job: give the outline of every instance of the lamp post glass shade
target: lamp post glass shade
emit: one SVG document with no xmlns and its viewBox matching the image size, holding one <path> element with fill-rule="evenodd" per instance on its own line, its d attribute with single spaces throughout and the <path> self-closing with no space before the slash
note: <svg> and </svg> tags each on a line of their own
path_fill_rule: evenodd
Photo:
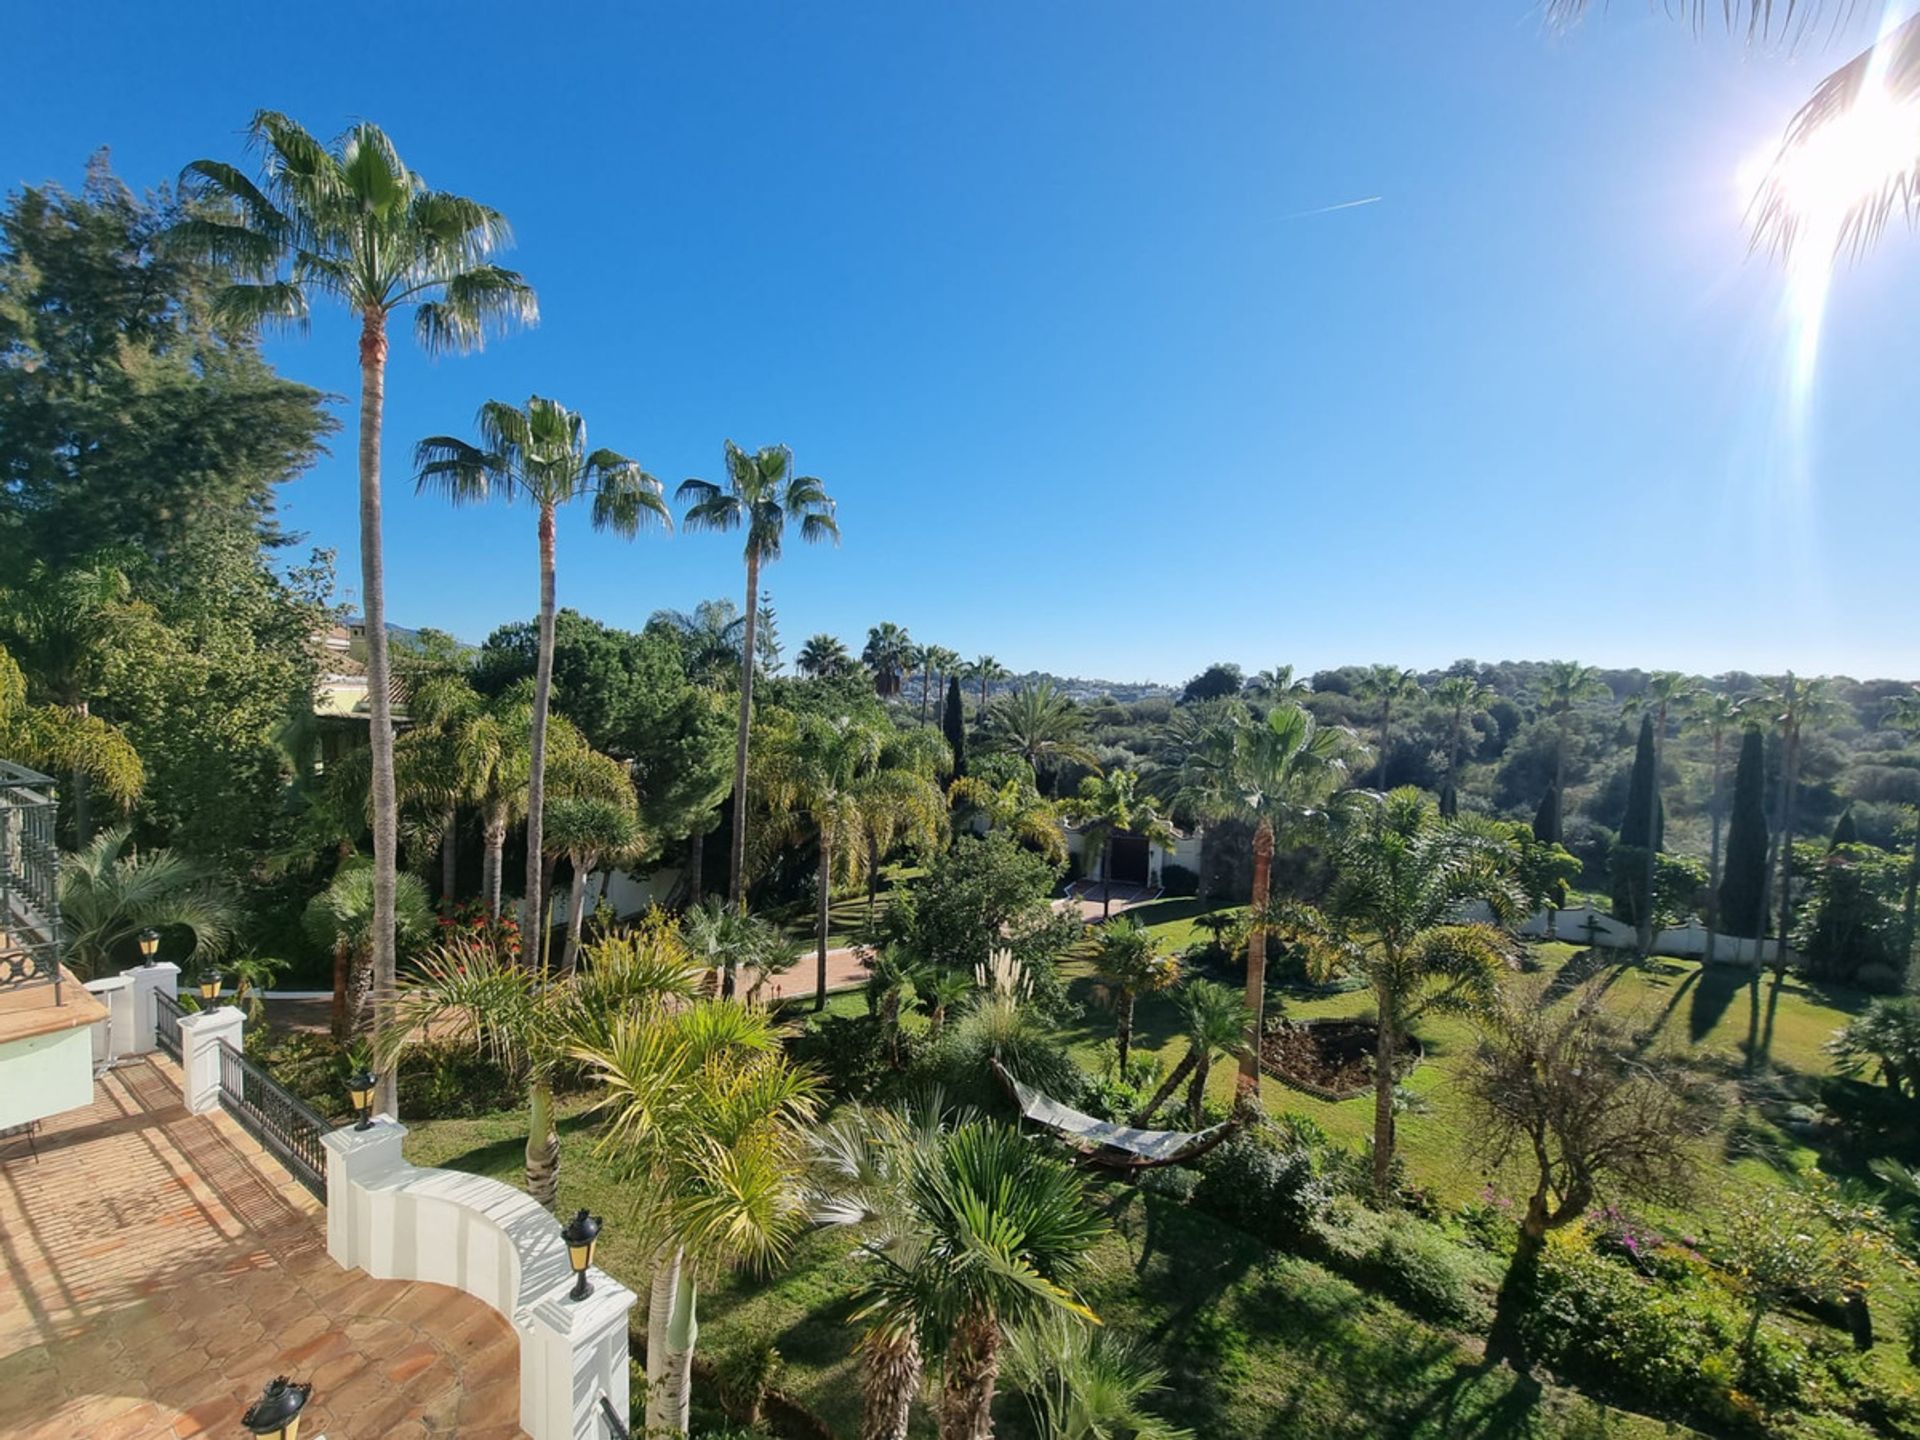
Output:
<svg viewBox="0 0 1920 1440">
<path fill-rule="evenodd" d="M 311 1384 L 294 1384 L 282 1375 L 269 1382 L 261 1396 L 244 1414 L 241 1422 L 249 1434 L 279 1440 L 298 1440 L 301 1413 L 308 1401 L 312 1388 Z"/>
<path fill-rule="evenodd" d="M 217 971 L 208 971 L 201 980 L 198 987 L 203 1002 L 210 1006 L 219 999 L 222 985 L 221 977 Z"/>
<path fill-rule="evenodd" d="M 592 1292 L 592 1287 L 587 1278 L 587 1272 L 592 1263 L 596 1241 L 602 1226 L 602 1218 L 590 1215 L 587 1210 L 581 1209 L 563 1229 L 562 1235 L 567 1245 L 570 1264 L 577 1276 L 577 1282 L 569 1297 L 576 1301 L 586 1299 Z"/>
<path fill-rule="evenodd" d="M 144 963 L 152 961 L 158 950 L 160 937 L 156 930 L 150 928 L 140 932 L 137 938 L 138 951 Z"/>
<path fill-rule="evenodd" d="M 371 1128 L 373 1101 L 378 1082 L 377 1077 L 368 1069 L 363 1067 L 348 1076 L 346 1082 L 352 1105 L 360 1115 L 359 1123 L 355 1128 L 363 1131 Z"/>
</svg>

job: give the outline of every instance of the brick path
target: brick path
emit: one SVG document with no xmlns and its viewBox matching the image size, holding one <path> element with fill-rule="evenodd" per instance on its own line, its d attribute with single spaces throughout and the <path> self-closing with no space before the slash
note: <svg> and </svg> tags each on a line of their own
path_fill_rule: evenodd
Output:
<svg viewBox="0 0 1920 1440">
<path fill-rule="evenodd" d="M 36 1161 L 22 1145 L 0 1152 L 0 1434 L 11 1440 L 58 1440 L 239 1435 L 239 1416 L 268 1380 L 280 1373 L 315 1384 L 301 1433 L 331 1440 L 407 1440 L 454 1433 L 467 1440 L 519 1437 L 517 1340 L 505 1319 L 476 1299 L 443 1286 L 379 1281 L 337 1267 L 325 1253 L 323 1208 L 225 1114 L 190 1117 L 181 1105 L 178 1070 L 158 1056 L 126 1063 L 96 1084 L 94 1105 L 44 1122 Z"/>
</svg>

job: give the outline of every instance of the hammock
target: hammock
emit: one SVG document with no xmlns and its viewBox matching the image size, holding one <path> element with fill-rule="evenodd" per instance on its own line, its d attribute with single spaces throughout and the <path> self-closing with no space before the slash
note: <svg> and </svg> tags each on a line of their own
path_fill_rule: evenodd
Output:
<svg viewBox="0 0 1920 1440">
<path fill-rule="evenodd" d="M 1082 1150 L 1082 1163 L 1118 1170 L 1147 1169 L 1190 1162 L 1220 1144 L 1239 1126 L 1234 1119 L 1196 1133 L 1140 1129 L 1102 1121 L 1063 1104 L 1021 1083 L 995 1059 L 989 1061 L 995 1074 L 1013 1098 L 1023 1117 L 1054 1131 Z"/>
</svg>

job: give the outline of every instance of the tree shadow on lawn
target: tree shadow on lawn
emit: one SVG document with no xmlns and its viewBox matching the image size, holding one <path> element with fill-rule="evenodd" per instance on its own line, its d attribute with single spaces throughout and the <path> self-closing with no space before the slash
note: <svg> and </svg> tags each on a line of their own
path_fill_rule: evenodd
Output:
<svg viewBox="0 0 1920 1440">
<path fill-rule="evenodd" d="M 520 1133 L 507 1135 L 433 1162 L 434 1167 L 496 1178 L 519 1187 L 524 1175 L 526 1136 L 523 1128 Z M 589 1111 L 582 1110 L 563 1115 L 556 1121 L 556 1129 L 564 1142 L 570 1136 L 596 1129 L 596 1117 Z M 561 1176 L 564 1183 L 566 1177 L 565 1163 L 568 1152 L 563 1148 Z"/>
<path fill-rule="evenodd" d="M 1194 897 L 1168 897 L 1131 907 L 1123 912 L 1143 925 L 1151 927 L 1189 920 L 1223 906 Z"/>
</svg>

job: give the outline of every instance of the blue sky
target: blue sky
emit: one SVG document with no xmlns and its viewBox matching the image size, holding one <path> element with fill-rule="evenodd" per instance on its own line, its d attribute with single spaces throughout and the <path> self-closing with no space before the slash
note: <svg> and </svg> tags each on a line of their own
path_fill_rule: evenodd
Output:
<svg viewBox="0 0 1920 1440">
<path fill-rule="evenodd" d="M 0 94 L 0 181 L 76 183 L 96 146 L 138 187 L 203 154 L 239 160 L 247 115 L 270 105 L 329 135 L 357 116 L 381 122 L 429 182 L 496 204 L 516 227 L 514 262 L 540 290 L 542 324 L 475 357 L 432 360 L 396 345 L 387 419 L 389 613 L 473 639 L 536 606 L 532 515 L 504 508 L 456 513 L 413 493 L 406 469 L 414 438 L 469 426 L 480 401 L 548 393 L 585 412 L 593 435 L 670 480 L 716 474 L 722 439 L 787 443 L 840 501 L 843 548 L 790 551 L 767 577 L 789 648 L 817 629 L 858 644 L 875 620 L 1024 669 L 1178 681 L 1216 657 L 1261 666 L 1570 656 L 1605 664 L 1920 675 L 1913 603 L 1920 247 L 1902 228 L 1834 284 L 1814 391 L 1799 411 L 1787 391 L 1782 275 L 1746 252 L 1734 175 L 1852 43 L 1786 57 L 1618 3 L 1570 34 L 1549 34 L 1534 4 L 983 4 L 423 5 L 37 7 Z M 572 518 L 560 534 L 560 600 L 616 624 L 740 589 L 737 544 L 712 535 L 618 541 Z M 351 429 L 328 460 L 286 490 L 286 521 L 340 552 L 343 586 L 357 574 Z M 344 396 L 357 385 L 351 328 L 332 313 L 270 351 L 284 371 Z M 1377 194 L 1376 205 L 1301 213 Z"/>
</svg>

